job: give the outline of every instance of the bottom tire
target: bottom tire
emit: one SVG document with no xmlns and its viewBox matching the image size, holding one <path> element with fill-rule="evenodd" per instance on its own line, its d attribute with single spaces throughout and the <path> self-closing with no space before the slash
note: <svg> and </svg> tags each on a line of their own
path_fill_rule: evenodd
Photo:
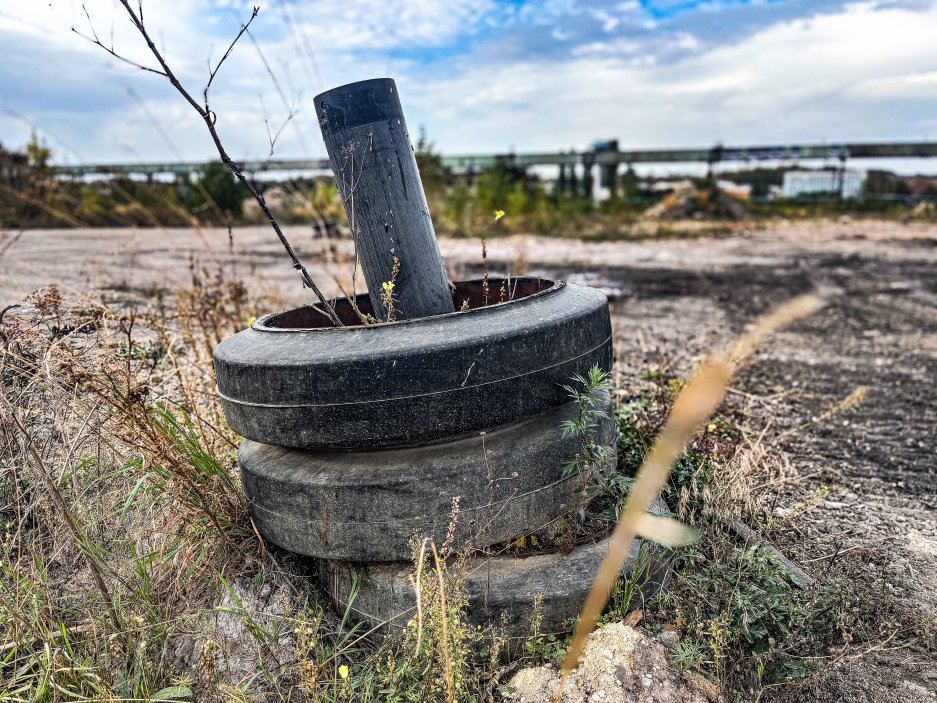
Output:
<svg viewBox="0 0 937 703">
<path fill-rule="evenodd" d="M 465 587 L 468 604 L 466 620 L 472 627 L 497 628 L 502 636 L 513 640 L 530 636 L 536 600 L 540 599 L 540 633 L 562 632 L 570 619 L 578 616 L 609 544 L 608 538 L 598 542 L 581 545 L 568 554 L 552 553 L 526 557 L 498 556 L 473 558 L 467 561 Z M 410 580 L 415 568 L 411 563 L 367 564 L 322 560 L 320 564 L 320 584 L 329 595 L 337 612 L 349 610 L 349 618 L 370 628 L 396 630 L 403 629 L 416 613 L 415 592 Z M 623 576 L 633 575 L 639 580 L 641 596 L 646 599 L 656 594 L 663 586 L 668 568 L 667 549 L 636 539 L 622 571 Z M 663 500 L 657 499 L 649 512 L 664 515 L 669 512 Z M 349 608 L 348 601 L 356 583 L 358 588 Z M 423 578 L 432 572 L 426 567 Z M 643 547 L 647 558 L 640 555 Z"/>
</svg>

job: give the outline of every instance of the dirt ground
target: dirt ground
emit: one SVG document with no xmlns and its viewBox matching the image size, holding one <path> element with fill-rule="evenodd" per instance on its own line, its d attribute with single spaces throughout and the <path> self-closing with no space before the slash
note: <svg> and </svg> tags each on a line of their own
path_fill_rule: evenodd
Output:
<svg viewBox="0 0 937 703">
<path fill-rule="evenodd" d="M 739 334 L 756 316 L 801 292 L 816 291 L 828 301 L 823 311 L 779 334 L 737 380 L 733 394 L 772 435 L 785 437 L 779 442 L 802 479 L 779 495 L 773 519 L 797 512 L 797 518 L 770 535 L 783 551 L 810 572 L 830 570 L 868 588 L 887 590 L 904 630 L 932 631 L 937 619 L 937 405 L 937 227 L 845 220 L 838 222 L 777 225 L 729 239 L 592 244 L 535 240 L 517 244 L 517 256 L 530 262 L 532 272 L 577 279 L 604 287 L 612 298 L 619 369 L 637 372 L 657 367 L 684 377 L 703 356 Z M 860 659 L 840 661 L 825 680 L 790 700 L 895 701 L 937 701 L 937 653 L 920 642 L 911 646 L 885 647 Z M 860 403 L 824 421 L 812 421 L 833 410 L 862 387 L 869 389 Z M 471 245 L 461 242 L 448 250 L 468 259 Z M 498 241 L 488 249 L 500 252 Z"/>
<path fill-rule="evenodd" d="M 933 629 L 937 612 L 937 401 L 937 226 L 843 219 L 833 222 L 772 224 L 727 238 L 585 243 L 573 240 L 516 237 L 488 242 L 491 275 L 508 270 L 590 283 L 606 289 L 612 299 L 619 367 L 627 372 L 658 368 L 685 375 L 705 353 L 730 340 L 759 314 L 800 292 L 815 291 L 826 297 L 826 308 L 776 337 L 736 381 L 732 396 L 777 436 L 791 430 L 780 442 L 801 477 L 796 489 L 779 495 L 774 514 L 781 517 L 796 511 L 799 516 L 771 534 L 781 550 L 810 573 L 836 568 L 876 588 L 888 588 L 905 625 Z M 187 280 L 193 258 L 210 267 L 213 261 L 236 262 L 245 280 L 281 291 L 285 306 L 305 301 L 294 273 L 267 228 L 240 228 L 231 233 L 221 230 L 63 230 L 4 233 L 0 242 L 0 308 L 15 302 L 29 291 L 52 282 L 78 290 L 97 289 L 108 299 L 127 302 Z M 862 658 L 840 660 L 830 676 L 803 693 L 803 700 L 884 701 L 937 701 L 937 654 L 919 642 L 895 648 L 886 644 Z M 453 277 L 473 277 L 480 273 L 480 243 L 473 240 L 443 240 L 440 245 Z M 315 277 L 335 288 L 326 272 L 326 243 L 312 238 L 309 228 L 293 228 L 292 237 Z M 856 406 L 814 423 L 864 386 L 869 391 Z"/>
<path fill-rule="evenodd" d="M 814 574 L 831 569 L 865 587 L 890 591 L 904 628 L 933 627 L 937 617 L 937 406 L 933 391 L 937 365 L 937 232 L 858 223 L 769 230 L 749 238 L 714 245 L 716 257 L 706 257 L 702 246 L 693 252 L 701 258 L 654 267 L 614 267 L 607 278 L 632 293 L 615 305 L 621 362 L 633 354 L 640 364 L 693 362 L 694 356 L 740 330 L 759 313 L 800 292 L 819 291 L 827 300 L 826 309 L 779 335 L 737 381 L 735 400 L 747 400 L 755 420 L 786 437 L 781 443 L 803 480 L 797 488 L 780 494 L 773 519 L 802 510 L 795 520 L 770 536 L 788 556 Z M 921 645 L 871 652 L 862 660 L 842 661 L 815 690 L 799 692 L 802 700 L 887 701 L 937 701 L 937 653 Z M 800 430 L 795 430 L 836 407 L 863 385 L 869 392 L 856 407 Z M 728 252 L 743 254 L 741 262 L 728 260 Z"/>
</svg>

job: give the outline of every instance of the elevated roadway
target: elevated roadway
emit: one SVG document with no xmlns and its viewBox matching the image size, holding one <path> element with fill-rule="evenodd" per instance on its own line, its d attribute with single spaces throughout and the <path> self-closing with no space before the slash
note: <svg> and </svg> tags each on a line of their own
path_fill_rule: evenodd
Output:
<svg viewBox="0 0 937 703">
<path fill-rule="evenodd" d="M 834 160 L 843 163 L 849 159 L 937 158 L 937 143 L 924 142 L 850 143 L 753 146 L 716 146 L 709 148 L 619 150 L 615 142 L 610 142 L 611 147 L 579 151 L 457 155 L 441 156 L 444 166 L 459 172 L 487 170 L 500 161 L 514 167 L 597 165 L 683 163 L 697 163 Z M 134 163 L 100 163 L 56 165 L 54 171 L 61 176 L 84 177 L 186 175 L 204 170 L 206 162 L 138 162 Z M 239 163 L 245 173 L 256 174 L 267 172 L 330 172 L 328 159 L 269 159 L 265 160 L 246 160 Z"/>
</svg>

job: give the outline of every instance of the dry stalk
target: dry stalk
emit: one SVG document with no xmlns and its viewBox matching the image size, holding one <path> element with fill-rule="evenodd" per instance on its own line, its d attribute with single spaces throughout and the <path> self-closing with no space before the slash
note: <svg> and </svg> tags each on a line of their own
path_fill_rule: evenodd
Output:
<svg viewBox="0 0 937 703">
<path fill-rule="evenodd" d="M 24 193 L 5 184 L 0 183 L 0 191 L 41 209 L 56 218 L 70 225 L 79 229 L 90 229 L 89 225 L 75 218 L 68 213 L 45 203 L 41 200 Z"/>
<path fill-rule="evenodd" d="M 448 703 L 454 703 L 454 691 L 450 647 L 448 632 L 448 613 L 446 605 L 443 569 L 435 543 L 431 541 L 431 545 L 439 584 L 439 592 L 441 615 L 441 621 L 443 640 L 443 649 L 445 672 L 447 688 L 447 697 Z"/>
<path fill-rule="evenodd" d="M 833 407 L 824 412 L 820 415 L 813 418 L 809 421 L 798 426 L 790 429 L 780 434 L 775 441 L 779 441 L 791 435 L 799 432 L 812 426 L 826 421 L 862 402 L 869 393 L 869 386 L 860 386 L 855 389 L 847 396 Z"/>
<path fill-rule="evenodd" d="M 23 626 L 27 630 L 31 632 L 37 640 L 43 640 L 43 633 L 19 611 L 17 607 L 8 601 L 2 593 L 0 593 L 0 604 L 3 608 L 3 611 Z M 0 652 L 7 651 L 8 646 L 16 647 L 16 641 L 8 644 L 4 644 Z"/>
<path fill-rule="evenodd" d="M 487 242 L 483 237 L 482 242 L 482 260 L 483 272 L 482 285 L 484 304 L 486 306 L 488 305 L 490 289 L 489 288 L 489 267 L 487 247 Z"/>
<path fill-rule="evenodd" d="M 420 546 L 415 577 L 411 577 L 411 583 L 414 588 L 416 601 L 417 615 L 417 635 L 415 651 L 419 653 L 422 640 L 423 626 L 422 587 L 422 572 L 426 546 L 430 538 L 424 538 Z"/>
<path fill-rule="evenodd" d="M 642 463 L 611 538 L 607 554 L 602 562 L 584 606 L 562 667 L 562 675 L 553 700 L 559 702 L 568 677 L 578 663 L 588 636 L 593 630 L 629 553 L 632 541 L 638 536 L 674 547 L 693 538 L 692 530 L 674 519 L 650 516 L 647 511 L 667 480 L 673 465 L 700 426 L 719 406 L 735 371 L 771 334 L 799 318 L 815 312 L 823 304 L 818 297 L 809 295 L 796 298 L 764 317 L 725 354 L 717 355 L 705 363 L 680 392 L 663 430 Z"/>
<path fill-rule="evenodd" d="M 94 557 L 90 554 L 85 545 L 85 539 L 77 523 L 68 508 L 60 491 L 53 481 L 41 457 L 35 448 L 28 432 L 21 422 L 15 410 L 5 395 L 0 394 L 0 399 L 22 437 L 24 445 L 43 481 L 54 505 L 64 520 L 87 564 L 91 572 L 93 579 L 105 602 L 105 606 L 115 631 L 121 631 L 121 626 L 110 593 L 99 567 Z"/>
</svg>

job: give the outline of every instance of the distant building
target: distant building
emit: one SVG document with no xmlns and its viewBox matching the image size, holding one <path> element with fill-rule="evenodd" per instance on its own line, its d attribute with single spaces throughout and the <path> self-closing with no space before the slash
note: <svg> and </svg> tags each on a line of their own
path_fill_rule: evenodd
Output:
<svg viewBox="0 0 937 703">
<path fill-rule="evenodd" d="M 845 199 L 854 199 L 862 196 L 866 176 L 865 172 L 845 170 L 810 170 L 806 171 L 790 171 L 783 173 L 782 198 L 795 198 L 807 195 L 838 195 Z"/>
</svg>

